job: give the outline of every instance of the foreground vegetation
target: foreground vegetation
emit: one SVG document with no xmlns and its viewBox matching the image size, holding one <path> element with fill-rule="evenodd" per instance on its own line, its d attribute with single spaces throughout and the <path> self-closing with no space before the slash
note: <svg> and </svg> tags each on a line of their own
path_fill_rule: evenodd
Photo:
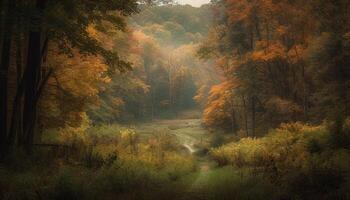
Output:
<svg viewBox="0 0 350 200">
<path fill-rule="evenodd" d="M 270 132 L 267 136 L 260 138 L 248 138 L 213 149 L 211 153 L 214 159 L 222 166 L 229 165 L 241 170 L 248 170 L 251 176 L 263 176 L 264 180 L 269 180 L 276 188 L 272 193 L 278 195 L 282 195 L 277 199 L 348 199 L 350 196 L 349 190 L 350 186 L 350 150 L 349 146 L 350 140 L 350 118 L 343 122 L 345 123 L 323 125 L 315 127 L 298 123 L 290 124 L 284 124 L 279 128 Z"/>
<path fill-rule="evenodd" d="M 225 145 L 219 145 L 216 137 L 210 137 L 212 147 L 205 145 L 201 148 L 210 148 L 209 157 L 198 148 L 198 154 L 191 155 L 187 149 L 182 145 L 177 137 L 168 133 L 144 133 L 138 134 L 138 130 L 123 127 L 116 125 L 92 127 L 69 137 L 63 134 L 64 138 L 46 138 L 52 140 L 58 140 L 72 148 L 66 149 L 50 147 L 39 150 L 31 157 L 21 156 L 19 151 L 14 160 L 8 160 L 7 165 L 2 165 L 0 172 L 1 179 L 0 184 L 2 199 L 182 199 L 307 199 L 348 199 L 350 184 L 350 153 L 349 149 L 350 131 L 350 119 L 337 123 L 325 123 L 319 126 L 310 126 L 299 123 L 283 124 L 280 128 L 271 130 L 269 134 L 261 138 L 245 138 L 238 140 L 231 137 L 219 136 Z"/>
<path fill-rule="evenodd" d="M 186 152 L 174 137 L 166 133 L 155 133 L 151 135 L 138 136 L 134 130 L 114 125 L 95 127 L 83 131 L 78 130 L 69 137 L 63 133 L 59 138 L 47 138 L 68 146 L 50 147 L 43 147 L 30 157 L 18 152 L 18 155 L 11 156 L 6 165 L 1 165 L 0 176 L 1 199 L 113 199 L 117 198 L 128 199 L 139 199 L 146 198 L 153 193 L 148 190 L 156 190 L 177 180 L 185 175 L 195 171 L 196 167 L 194 158 Z"/>
</svg>

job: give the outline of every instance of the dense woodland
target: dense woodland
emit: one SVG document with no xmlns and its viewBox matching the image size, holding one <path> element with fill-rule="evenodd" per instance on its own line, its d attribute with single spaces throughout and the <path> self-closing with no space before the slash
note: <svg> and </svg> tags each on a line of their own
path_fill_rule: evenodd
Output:
<svg viewBox="0 0 350 200">
<path fill-rule="evenodd" d="M 270 128 L 285 122 L 299 122 L 319 123 L 326 119 L 344 118 L 349 115 L 349 25 L 349 1 L 311 1 L 306 3 L 302 1 L 235 1 L 219 1 L 215 3 L 215 22 L 209 33 L 208 39 L 203 43 L 199 53 L 204 58 L 215 58 L 217 67 L 225 74 L 224 81 L 219 85 L 213 87 L 204 116 L 206 123 L 211 126 L 231 129 L 232 131 L 241 130 L 248 136 L 254 136 L 265 132 Z"/>
<path fill-rule="evenodd" d="M 106 0 L 102 1 L 82 0 L 0 0 L 0 199 L 204 199 L 238 199 L 265 199 L 288 200 L 299 199 L 346 200 L 350 197 L 350 0 L 214 0 L 198 8 L 168 0 Z"/>
</svg>

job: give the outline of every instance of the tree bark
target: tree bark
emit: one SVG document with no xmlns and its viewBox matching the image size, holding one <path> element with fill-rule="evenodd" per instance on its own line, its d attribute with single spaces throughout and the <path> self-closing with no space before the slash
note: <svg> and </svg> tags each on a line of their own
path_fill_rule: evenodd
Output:
<svg viewBox="0 0 350 200">
<path fill-rule="evenodd" d="M 25 144 L 26 148 L 30 153 L 32 145 L 34 141 L 34 131 L 36 122 L 37 114 L 37 107 L 36 103 L 38 96 L 38 89 L 40 82 L 41 75 L 42 51 L 42 46 L 41 42 L 43 33 L 42 32 L 42 16 L 32 16 L 32 23 L 36 26 L 35 29 L 30 32 L 28 44 L 28 51 L 26 69 L 29 72 L 25 78 L 25 91 L 24 110 L 23 114 L 24 124 L 24 128 Z M 46 0 L 37 0 L 36 9 L 41 13 L 45 10 Z"/>
<path fill-rule="evenodd" d="M 4 3 L 4 1 L 2 0 L 0 0 L 0 45 L 2 45 L 3 34 L 4 30 L 3 32 L 4 29 L 3 14 L 3 9 L 5 8 Z M 1 52 L 1 47 L 0 49 L 0 54 Z"/>
<path fill-rule="evenodd" d="M 8 130 L 8 76 L 8 72 L 10 65 L 11 39 L 12 40 L 13 16 L 14 9 L 15 5 L 14 1 L 9 0 L 8 3 L 7 11 L 4 18 L 5 23 L 3 28 L 7 30 L 3 34 L 3 38 L 1 55 L 0 78 L 0 137 L 1 153 L 5 152 L 8 145 L 8 134 L 7 136 Z"/>
<path fill-rule="evenodd" d="M 17 77 L 17 88 L 15 97 L 13 103 L 12 108 L 12 112 L 10 124 L 9 137 L 9 142 L 11 146 L 15 145 L 16 141 L 16 137 L 17 138 L 17 142 L 22 139 L 22 110 L 23 106 L 21 101 L 23 96 L 23 84 L 22 73 L 23 69 L 22 62 L 22 53 L 21 36 L 19 31 L 17 38 L 16 36 L 16 65 L 17 71 L 16 69 Z"/>
</svg>

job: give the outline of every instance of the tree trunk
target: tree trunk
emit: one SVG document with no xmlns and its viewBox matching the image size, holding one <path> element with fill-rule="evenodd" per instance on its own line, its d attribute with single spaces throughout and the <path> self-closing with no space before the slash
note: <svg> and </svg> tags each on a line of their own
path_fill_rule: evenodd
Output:
<svg viewBox="0 0 350 200">
<path fill-rule="evenodd" d="M 1 153 L 5 152 L 8 145 L 7 132 L 8 134 L 8 104 L 7 106 L 8 98 L 8 72 L 10 65 L 11 40 L 12 40 L 13 17 L 14 8 L 15 6 L 14 1 L 9 0 L 7 11 L 4 18 L 5 23 L 4 26 L 4 30 L 7 29 L 3 34 L 3 38 L 1 55 L 0 78 L 0 137 Z"/>
<path fill-rule="evenodd" d="M 231 114 L 231 129 L 232 133 L 235 133 L 236 129 L 236 121 L 234 109 L 232 107 Z"/>
<path fill-rule="evenodd" d="M 303 109 L 304 121 L 308 120 L 307 119 L 308 113 L 307 101 L 308 103 L 307 96 L 306 84 L 305 71 L 305 67 L 303 62 L 302 67 L 302 76 L 303 98 Z"/>
<path fill-rule="evenodd" d="M 155 89 L 151 88 L 151 118 L 152 122 L 154 121 L 155 113 L 155 97 L 154 90 Z M 152 83 L 151 85 L 153 85 Z"/>
<path fill-rule="evenodd" d="M 31 31 L 29 36 L 28 51 L 26 69 L 29 72 L 25 78 L 25 91 L 24 110 L 23 114 L 24 126 L 24 131 L 25 141 L 24 141 L 26 148 L 30 153 L 34 138 L 34 133 L 37 115 L 37 106 L 36 104 L 38 96 L 38 89 L 41 76 L 42 48 L 41 40 L 42 42 L 42 26 L 41 28 L 42 20 L 42 16 L 37 17 L 33 16 L 32 19 L 32 23 L 38 27 Z M 37 0 L 36 8 L 39 12 L 43 12 L 44 8 L 45 8 L 46 0 Z"/>
<path fill-rule="evenodd" d="M 251 100 L 252 112 L 252 135 L 254 138 L 255 134 L 256 120 L 256 109 L 255 111 L 256 107 L 255 96 L 253 96 Z"/>
<path fill-rule="evenodd" d="M 253 29 L 251 26 L 250 33 L 250 47 L 252 51 L 254 48 L 254 34 Z"/>
<path fill-rule="evenodd" d="M 3 32 L 4 29 L 3 18 L 3 10 L 5 6 L 4 5 L 4 1 L 2 0 L 0 0 L 0 45 L 2 45 L 3 34 L 4 30 Z M 0 54 L 1 52 L 1 47 L 0 49 Z"/>
<path fill-rule="evenodd" d="M 244 96 L 242 96 L 243 105 L 244 113 L 244 118 L 245 128 L 247 138 L 249 136 L 248 127 L 248 121 L 247 108 L 246 101 Z"/>
<path fill-rule="evenodd" d="M 40 76 L 41 60 L 40 52 L 41 40 L 41 32 L 31 32 L 29 38 L 28 54 L 27 65 L 27 69 L 29 72 L 26 78 L 25 94 L 24 111 L 24 124 L 25 142 L 28 148 L 32 144 L 34 136 L 34 124 L 36 120 L 36 112 L 35 99 L 37 95 L 37 87 L 39 80 Z"/>
<path fill-rule="evenodd" d="M 237 129 L 237 123 L 235 110 L 234 99 L 231 95 L 230 100 L 230 109 L 231 125 L 231 129 L 232 133 L 235 133 Z"/>
<path fill-rule="evenodd" d="M 16 143 L 16 139 L 17 137 L 17 142 L 22 139 L 23 135 L 22 134 L 22 110 L 23 106 L 21 101 L 23 96 L 23 91 L 24 91 L 23 87 L 22 70 L 23 72 L 22 61 L 22 53 L 21 36 L 19 32 L 16 38 L 16 64 L 17 72 L 16 70 L 17 76 L 17 89 L 15 97 L 13 102 L 12 109 L 11 122 L 10 120 L 9 141 L 12 146 Z"/>
</svg>

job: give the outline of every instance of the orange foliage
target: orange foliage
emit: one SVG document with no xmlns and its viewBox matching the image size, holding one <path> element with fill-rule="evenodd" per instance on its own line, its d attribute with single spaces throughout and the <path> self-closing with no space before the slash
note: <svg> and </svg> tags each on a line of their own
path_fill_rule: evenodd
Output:
<svg viewBox="0 0 350 200">
<path fill-rule="evenodd" d="M 84 112 L 87 105 L 92 103 L 94 104 L 98 103 L 98 93 L 104 88 L 103 85 L 111 81 L 106 74 L 108 68 L 101 58 L 94 56 L 84 56 L 80 55 L 78 50 L 73 52 L 73 57 L 58 53 L 58 48 L 52 45 L 49 52 L 50 56 L 56 59 L 51 59 L 48 65 L 54 69 L 54 72 L 52 76 L 49 80 L 42 99 L 40 103 L 40 115 L 43 125 L 51 127 L 74 126 L 78 126 L 83 118 Z"/>
<path fill-rule="evenodd" d="M 226 129 L 230 127 L 232 118 L 232 113 L 234 113 L 234 107 L 233 103 L 234 93 L 234 89 L 238 87 L 237 83 L 230 81 L 226 81 L 218 85 L 213 86 L 210 91 L 207 105 L 204 111 L 203 118 L 205 124 L 210 127 L 216 127 Z"/>
<path fill-rule="evenodd" d="M 286 52 L 285 47 L 281 44 L 277 42 L 277 43 L 270 44 L 270 45 L 266 47 L 262 47 L 266 45 L 266 42 L 259 42 L 257 46 L 258 46 L 257 50 L 255 50 L 252 54 L 252 58 L 254 61 L 258 61 L 267 62 L 275 60 L 281 58 L 281 59 L 285 59 L 286 57 Z"/>
</svg>

